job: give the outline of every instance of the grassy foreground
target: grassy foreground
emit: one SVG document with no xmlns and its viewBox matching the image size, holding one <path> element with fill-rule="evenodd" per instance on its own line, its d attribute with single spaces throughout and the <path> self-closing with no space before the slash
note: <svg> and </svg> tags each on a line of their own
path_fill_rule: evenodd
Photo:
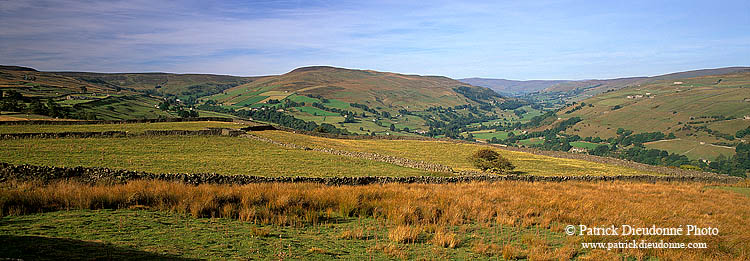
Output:
<svg viewBox="0 0 750 261">
<path fill-rule="evenodd" d="M 164 255 L 191 258 L 289 258 L 328 259 L 336 257 L 360 259 L 409 258 L 414 259 L 422 257 L 459 259 L 473 258 L 546 260 L 555 259 L 611 259 L 619 257 L 700 260 L 747 260 L 750 256 L 750 206 L 746 195 L 698 184 L 640 183 L 609 182 L 597 183 L 533 183 L 513 182 L 430 185 L 400 184 L 332 187 L 312 184 L 256 184 L 241 186 L 202 185 L 198 186 L 154 181 L 137 181 L 119 185 L 87 185 L 65 182 L 47 184 L 5 183 L 0 191 L 0 239 L 4 257 L 42 257 L 46 253 L 61 253 L 80 257 L 80 251 L 59 252 L 61 246 L 78 245 L 84 249 L 109 249 L 107 253 L 120 254 L 132 252 L 142 256 Z M 620 225 L 674 227 L 688 224 L 717 227 L 720 232 L 714 236 L 566 236 L 563 229 L 567 224 L 597 226 Z M 636 249 L 590 250 L 581 248 L 581 242 L 617 242 L 630 240 L 707 243 L 708 249 Z M 46 252 L 22 247 L 27 243 L 37 243 L 53 250 Z"/>
</svg>

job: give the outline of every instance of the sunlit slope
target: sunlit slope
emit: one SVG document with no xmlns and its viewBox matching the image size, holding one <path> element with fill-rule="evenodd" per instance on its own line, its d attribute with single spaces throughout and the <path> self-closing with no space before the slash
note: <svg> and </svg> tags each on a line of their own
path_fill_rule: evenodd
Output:
<svg viewBox="0 0 750 261">
<path fill-rule="evenodd" d="M 454 88 L 466 87 L 474 91 L 493 94 L 491 90 L 462 83 L 445 77 L 408 75 L 385 72 L 379 72 L 367 70 L 356 70 L 321 66 L 300 68 L 283 75 L 264 77 L 253 82 L 230 89 L 209 98 L 225 105 L 231 105 L 244 106 L 270 99 L 276 99 L 280 100 L 294 94 L 301 96 L 320 96 L 345 102 L 365 104 L 373 108 L 377 107 L 390 108 L 395 111 L 399 108 L 414 110 L 425 109 L 432 106 L 451 106 L 473 103 Z"/>
<path fill-rule="evenodd" d="M 375 153 L 446 165 L 451 167 L 455 170 L 476 170 L 469 159 L 470 155 L 476 151 L 487 146 L 475 144 L 465 144 L 442 141 L 396 140 L 361 140 L 335 139 L 311 136 L 280 131 L 263 131 L 251 133 L 256 135 L 282 142 L 321 148 L 332 148 L 341 150 L 366 152 Z M 509 151 L 495 148 L 499 153 L 510 160 L 517 168 L 518 173 L 523 175 L 564 176 L 589 175 L 660 175 L 652 172 L 644 172 L 624 167 L 573 159 L 564 159 L 538 155 L 524 152 Z"/>
<path fill-rule="evenodd" d="M 582 101 L 584 105 L 579 103 L 566 107 L 557 114 L 559 118 L 579 117 L 583 120 L 566 131 L 570 134 L 574 134 L 584 137 L 599 137 L 603 138 L 616 137 L 619 127 L 636 133 L 653 132 L 674 133 L 678 139 L 669 140 L 644 144 L 648 147 L 685 155 L 693 159 L 713 159 L 721 155 L 728 157 L 734 154 L 733 144 L 743 140 L 734 138 L 736 132 L 750 126 L 750 120 L 744 118 L 750 116 L 750 72 L 734 74 L 707 76 L 676 80 L 662 80 L 651 84 L 629 87 L 605 93 Z"/>
<path fill-rule="evenodd" d="M 617 128 L 623 128 L 639 132 L 651 132 L 655 131 L 679 133 L 681 128 L 701 121 L 708 122 L 709 127 L 719 126 L 723 132 L 732 133 L 740 129 L 750 126 L 750 121 L 744 120 L 743 116 L 750 115 L 750 73 L 740 73 L 736 74 L 691 78 L 678 81 L 666 80 L 647 85 L 630 87 L 600 95 L 582 101 L 593 106 L 584 106 L 580 109 L 569 113 L 577 104 L 564 109 L 557 115 L 562 118 L 581 117 L 583 121 L 574 126 L 575 132 L 588 136 L 614 137 Z M 724 120 L 713 119 L 718 117 L 731 118 Z"/>
</svg>

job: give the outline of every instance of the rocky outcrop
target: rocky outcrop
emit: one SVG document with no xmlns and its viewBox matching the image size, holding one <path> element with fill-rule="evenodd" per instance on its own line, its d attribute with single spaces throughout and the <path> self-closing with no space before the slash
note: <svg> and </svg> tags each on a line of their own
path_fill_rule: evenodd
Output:
<svg viewBox="0 0 750 261">
<path fill-rule="evenodd" d="M 694 182 L 717 183 L 734 183 L 744 180 L 740 178 L 724 176 L 705 177 L 689 176 L 530 176 L 508 175 L 479 175 L 444 177 L 421 176 L 409 177 L 380 177 L 376 176 L 356 177 L 268 177 L 241 175 L 222 175 L 214 173 L 187 174 L 181 173 L 158 174 L 136 171 L 101 168 L 74 167 L 70 168 L 62 167 L 51 167 L 27 165 L 16 165 L 5 163 L 0 163 L 0 182 L 5 182 L 13 180 L 26 181 L 34 180 L 47 182 L 57 180 L 73 180 L 93 184 L 100 183 L 125 182 L 133 180 L 158 180 L 180 182 L 196 185 L 203 184 L 231 184 L 238 185 L 256 183 L 315 183 L 338 186 L 347 185 L 358 185 L 400 183 L 429 184 L 439 184 L 473 182 L 494 182 L 507 181 L 530 182 L 608 182 L 615 181 L 638 182 Z"/>
</svg>

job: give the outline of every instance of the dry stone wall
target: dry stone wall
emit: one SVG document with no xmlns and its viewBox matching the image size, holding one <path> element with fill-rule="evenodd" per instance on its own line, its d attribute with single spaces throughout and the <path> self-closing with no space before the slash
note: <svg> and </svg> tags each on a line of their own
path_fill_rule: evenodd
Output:
<svg viewBox="0 0 750 261">
<path fill-rule="evenodd" d="M 617 181 L 640 182 L 694 182 L 717 183 L 734 183 L 744 180 L 740 178 L 724 176 L 703 177 L 693 176 L 556 176 L 482 175 L 443 177 L 422 176 L 414 177 L 380 177 L 376 176 L 356 177 L 268 177 L 241 175 L 222 175 L 214 173 L 187 174 L 181 173 L 157 174 L 137 171 L 123 170 L 115 170 L 107 168 L 68 167 L 53 167 L 26 165 L 16 165 L 5 163 L 0 163 L 0 182 L 6 182 L 14 180 L 27 181 L 33 180 L 46 182 L 58 180 L 74 180 L 90 184 L 113 183 L 120 183 L 135 180 L 157 180 L 179 182 L 196 185 L 203 184 L 226 184 L 239 185 L 255 183 L 315 183 L 340 186 L 345 185 L 358 185 L 400 183 L 431 184 L 463 183 L 468 182 L 493 182 L 508 181 L 531 182 L 566 182 L 570 181 L 585 182 L 606 182 Z"/>
<path fill-rule="evenodd" d="M 11 121 L 0 121 L 0 125 L 78 125 L 101 124 L 118 124 L 141 123 L 175 122 L 185 122 L 208 121 L 233 122 L 234 120 L 230 118 L 220 117 L 197 117 L 195 118 L 174 118 L 152 119 L 115 120 L 33 120 Z"/>
</svg>

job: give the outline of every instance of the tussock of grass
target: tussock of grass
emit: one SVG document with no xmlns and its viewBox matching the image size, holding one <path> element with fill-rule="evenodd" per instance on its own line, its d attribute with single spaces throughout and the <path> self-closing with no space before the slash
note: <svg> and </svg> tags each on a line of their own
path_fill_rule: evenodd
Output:
<svg viewBox="0 0 750 261">
<path fill-rule="evenodd" d="M 455 248 L 459 245 L 461 241 L 455 233 L 444 231 L 446 230 L 438 230 L 434 235 L 431 241 L 432 244 L 440 247 L 449 248 Z"/>
<path fill-rule="evenodd" d="M 406 225 L 401 225 L 394 228 L 389 231 L 388 236 L 390 240 L 396 243 L 408 243 L 412 244 L 416 242 L 422 232 L 422 230 L 418 227 L 414 227 Z"/>
</svg>

